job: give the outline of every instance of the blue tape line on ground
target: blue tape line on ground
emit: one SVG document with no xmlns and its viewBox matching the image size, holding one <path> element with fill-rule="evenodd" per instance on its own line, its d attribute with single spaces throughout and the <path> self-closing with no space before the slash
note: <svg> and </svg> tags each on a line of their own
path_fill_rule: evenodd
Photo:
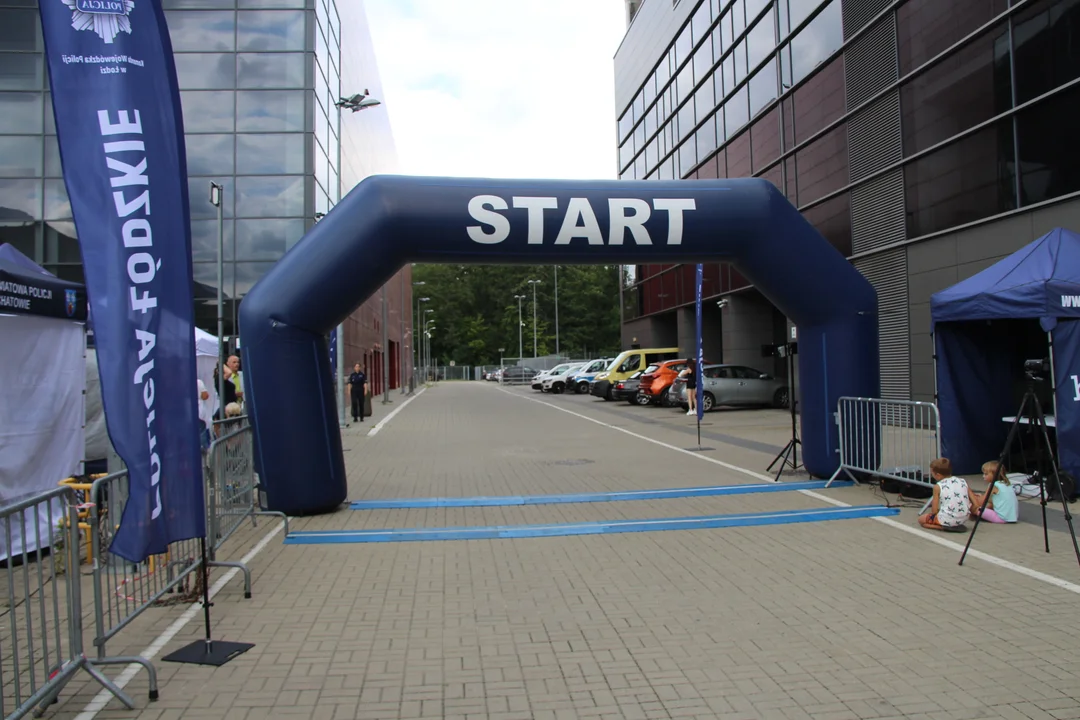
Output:
<svg viewBox="0 0 1080 720">
<path fill-rule="evenodd" d="M 754 493 L 825 489 L 827 481 L 805 481 L 785 483 L 765 483 L 724 486 L 710 486 L 651 490 L 521 496 L 495 496 L 411 498 L 359 501 L 352 502 L 349 508 L 355 510 L 422 508 L 512 506 L 649 500 L 692 497 L 748 494 Z M 851 481 L 834 482 L 832 487 L 851 486 Z"/>
<path fill-rule="evenodd" d="M 624 520 L 562 524 L 398 529 L 351 531 L 315 531 L 290 533 L 285 539 L 285 544 L 327 544 L 518 538 L 600 534 L 771 525 L 898 515 L 900 509 L 882 506 L 856 506 L 847 508 L 825 508 L 806 510 L 787 510 L 765 513 L 702 516 L 694 517 Z"/>
</svg>

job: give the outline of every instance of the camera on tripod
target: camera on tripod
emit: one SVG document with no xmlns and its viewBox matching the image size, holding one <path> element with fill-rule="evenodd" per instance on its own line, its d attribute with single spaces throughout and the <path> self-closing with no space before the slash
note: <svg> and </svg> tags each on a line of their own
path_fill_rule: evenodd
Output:
<svg viewBox="0 0 1080 720">
<path fill-rule="evenodd" d="M 1043 379 L 1039 375 L 1050 374 L 1050 362 L 1048 358 L 1042 359 L 1029 359 L 1024 362 L 1024 372 L 1034 379 Z"/>
</svg>

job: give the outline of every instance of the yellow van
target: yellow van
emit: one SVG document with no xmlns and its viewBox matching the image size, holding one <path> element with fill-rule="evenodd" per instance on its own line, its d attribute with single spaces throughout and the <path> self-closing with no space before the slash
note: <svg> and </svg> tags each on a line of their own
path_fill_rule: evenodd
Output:
<svg viewBox="0 0 1080 720">
<path fill-rule="evenodd" d="M 596 376 L 591 386 L 591 395 L 599 397 L 609 401 L 614 399 L 613 388 L 615 384 L 630 377 L 639 371 L 643 371 L 651 365 L 668 360 L 679 359 L 681 356 L 679 348 L 644 348 L 624 351 L 610 364 L 606 370 Z"/>
</svg>

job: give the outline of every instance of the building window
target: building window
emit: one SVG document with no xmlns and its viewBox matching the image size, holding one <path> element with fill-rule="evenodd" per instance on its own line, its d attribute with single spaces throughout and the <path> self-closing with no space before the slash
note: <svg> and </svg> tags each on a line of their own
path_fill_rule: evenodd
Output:
<svg viewBox="0 0 1080 720">
<path fill-rule="evenodd" d="M 1080 140 L 1068 118 L 1073 117 L 1080 104 L 1080 89 L 1074 88 L 1058 94 L 1018 113 L 1019 155 L 1021 205 L 1028 205 L 1080 191 Z"/>
<path fill-rule="evenodd" d="M 1006 10 L 1009 0 L 952 0 L 945 2 L 938 0 L 908 0 L 897 9 L 896 19 L 900 74 L 904 75 L 921 66 Z"/>
<path fill-rule="evenodd" d="M 1012 105 L 1012 91 L 1007 26 L 1001 25 L 916 77 L 901 88 L 902 123 L 905 155 L 914 154 L 956 135 L 1009 109 Z"/>
<path fill-rule="evenodd" d="M 174 56 L 180 90 L 223 89 L 235 87 L 236 71 L 235 73 L 236 55 L 232 53 L 179 53 Z"/>
<path fill-rule="evenodd" d="M 1037 3 L 1030 9 L 1019 13 L 1014 20 L 1014 41 L 1016 57 L 1017 100 L 1021 103 L 1043 94 L 1080 76 L 1080 0 L 1058 0 L 1054 2 L 1045 0 Z"/>
<path fill-rule="evenodd" d="M 800 151 L 796 155 L 798 196 L 800 205 L 811 203 L 818 199 L 847 185 L 848 181 L 847 152 L 847 124 L 842 124 Z"/>
<path fill-rule="evenodd" d="M 774 108 L 755 122 L 751 129 L 751 134 L 753 169 L 754 174 L 759 173 L 770 163 L 776 160 L 780 154 L 780 145 L 778 111 Z"/>
<path fill-rule="evenodd" d="M 1007 118 L 908 164 L 904 169 L 906 193 L 908 236 L 913 238 L 983 219 L 1016 208 L 1012 122 Z"/>
<path fill-rule="evenodd" d="M 846 111 L 844 61 L 840 55 L 798 89 L 794 94 L 793 104 L 795 143 L 802 143 L 844 115 Z"/>
<path fill-rule="evenodd" d="M 235 14 L 232 10 L 220 11 L 194 10 L 196 11 L 170 11 L 166 14 L 170 38 L 174 52 L 190 52 L 231 51 L 235 49 Z"/>
<path fill-rule="evenodd" d="M 852 254 L 851 218 L 849 193 L 846 192 L 803 211 L 803 215 L 826 239 L 834 247 L 846 257 Z"/>
<path fill-rule="evenodd" d="M 728 177 L 739 178 L 752 176 L 750 132 L 744 132 L 732 141 L 726 148 Z"/>
<path fill-rule="evenodd" d="M 801 31 L 781 50 L 781 80 L 787 89 L 802 81 L 805 77 L 839 48 L 843 42 L 843 27 L 840 0 L 834 0 Z"/>
</svg>

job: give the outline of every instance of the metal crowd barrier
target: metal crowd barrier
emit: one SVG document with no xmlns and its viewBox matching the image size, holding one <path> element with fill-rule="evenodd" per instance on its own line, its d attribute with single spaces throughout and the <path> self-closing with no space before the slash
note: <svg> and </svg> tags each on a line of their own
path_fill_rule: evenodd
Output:
<svg viewBox="0 0 1080 720">
<path fill-rule="evenodd" d="M 93 566 L 93 588 L 95 603 L 95 632 L 93 641 L 99 657 L 104 657 L 107 643 L 148 608 L 155 605 L 196 602 L 202 595 L 200 580 L 201 553 L 198 538 L 171 543 L 164 554 L 152 556 L 137 564 L 111 554 L 108 550 L 122 517 L 129 490 L 127 470 L 123 470 L 95 481 L 91 494 L 90 520 L 94 557 L 98 559 Z M 243 572 L 245 598 L 251 598 L 251 571 L 242 563 L 209 561 L 209 567 L 237 567 Z M 131 660 L 151 669 L 151 663 L 143 658 Z"/>
<path fill-rule="evenodd" d="M 259 510 L 256 502 L 257 478 L 254 467 L 253 430 L 248 424 L 215 440 L 207 452 L 206 485 L 206 496 L 208 516 L 207 525 L 211 560 L 216 560 L 216 552 L 240 527 L 249 518 L 256 527 L 256 516 L 272 516 L 281 518 L 285 524 L 285 534 L 288 535 L 288 518 L 284 513 Z M 217 563 L 224 566 L 230 563 Z M 240 563 L 233 566 L 243 567 Z"/>
<path fill-rule="evenodd" d="M 9 720 L 23 717 L 36 708 L 35 716 L 40 716 L 58 697 L 68 682 L 83 670 L 131 710 L 135 703 L 100 672 L 97 666 L 140 662 L 148 669 L 150 700 L 158 697 L 156 674 L 151 666 L 140 658 L 121 657 L 89 659 L 84 653 L 82 593 L 80 566 L 80 506 L 73 488 L 64 485 L 0 509 L 0 522 L 7 556 L 2 560 L 7 602 L 0 623 L 0 714 Z"/>
<path fill-rule="evenodd" d="M 937 406 L 932 403 L 848 397 L 840 397 L 836 419 L 839 430 L 840 466 L 828 482 L 827 487 L 843 473 L 854 482 L 861 482 L 860 476 L 870 475 L 928 487 L 934 487 L 928 476 L 930 462 L 941 456 L 940 419 Z"/>
</svg>

